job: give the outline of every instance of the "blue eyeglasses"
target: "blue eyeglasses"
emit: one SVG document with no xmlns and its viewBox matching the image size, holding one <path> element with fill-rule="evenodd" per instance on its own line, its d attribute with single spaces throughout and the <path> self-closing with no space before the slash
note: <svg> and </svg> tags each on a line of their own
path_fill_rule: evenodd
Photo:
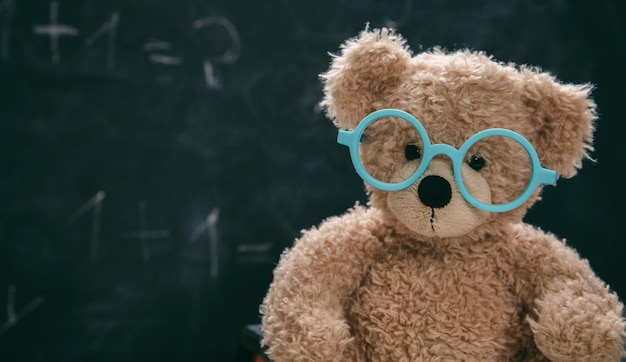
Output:
<svg viewBox="0 0 626 362">
<path fill-rule="evenodd" d="M 340 130 L 337 139 L 338 143 L 349 147 L 352 163 L 359 176 L 368 184 L 378 189 L 386 191 L 398 191 L 407 188 L 416 182 L 424 173 L 435 156 L 444 155 L 451 159 L 455 181 L 461 194 L 467 202 L 479 209 L 490 212 L 506 212 L 518 207 L 528 200 L 538 186 L 544 184 L 555 184 L 557 179 L 557 172 L 541 166 L 537 153 L 528 140 L 521 135 L 508 129 L 494 128 L 481 131 L 475 134 L 465 141 L 459 149 L 447 144 L 432 144 L 424 127 L 417 119 L 408 113 L 397 109 L 382 109 L 374 112 L 366 116 L 353 131 Z M 473 195 L 467 187 L 463 179 L 462 167 L 464 160 L 468 160 L 469 166 L 477 170 L 482 166 L 483 159 L 479 156 L 481 147 L 486 142 L 493 142 L 494 137 L 504 137 L 516 147 L 522 147 L 528 157 L 528 164 L 520 169 L 528 169 L 528 174 L 524 178 L 528 185 L 521 194 L 512 200 L 503 203 L 493 204 L 479 200 L 480 195 Z M 391 138 L 387 142 L 379 137 L 397 137 L 389 134 L 388 128 L 377 136 L 376 129 L 372 125 L 385 118 L 389 121 L 393 121 L 386 117 L 395 117 L 410 124 L 412 144 L 405 149 L 405 155 L 409 169 L 403 171 L 406 177 L 399 181 L 383 178 L 378 179 L 370 174 L 362 162 L 359 149 L 365 144 L 377 144 L 378 148 L 372 150 L 364 149 L 363 152 L 369 152 L 370 156 L 375 158 L 377 154 L 388 152 L 389 148 L 396 144 L 395 139 Z"/>
</svg>

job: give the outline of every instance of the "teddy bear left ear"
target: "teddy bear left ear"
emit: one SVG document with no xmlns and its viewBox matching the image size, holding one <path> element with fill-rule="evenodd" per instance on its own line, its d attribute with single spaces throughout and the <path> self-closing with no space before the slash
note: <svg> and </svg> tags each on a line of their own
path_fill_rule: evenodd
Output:
<svg viewBox="0 0 626 362">
<path fill-rule="evenodd" d="M 324 98 L 320 105 L 326 109 L 328 117 L 332 119 L 337 127 L 347 129 L 353 129 L 363 117 L 375 110 L 375 103 L 387 94 L 394 91 L 408 70 L 411 59 L 411 54 L 405 44 L 405 40 L 393 30 L 385 28 L 371 30 L 367 28 L 357 37 L 346 41 L 341 47 L 341 54 L 333 56 L 330 68 L 326 73 L 319 75 L 324 85 Z"/>
<path fill-rule="evenodd" d="M 536 149 L 544 166 L 556 170 L 560 176 L 568 178 L 574 176 L 578 169 L 582 167 L 582 160 L 586 158 L 590 159 L 589 153 L 593 150 L 592 143 L 594 127 L 596 116 L 595 103 L 590 97 L 592 86 L 588 84 L 583 85 L 565 84 L 559 82 L 550 74 L 534 69 L 523 67 L 519 70 L 523 81 L 523 93 L 524 101 L 529 110 L 533 128 L 531 132 L 530 141 Z"/>
</svg>

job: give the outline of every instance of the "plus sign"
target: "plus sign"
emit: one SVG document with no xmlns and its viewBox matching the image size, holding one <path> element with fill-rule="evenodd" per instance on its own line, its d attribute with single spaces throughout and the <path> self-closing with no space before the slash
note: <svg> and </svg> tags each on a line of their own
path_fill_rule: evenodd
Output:
<svg viewBox="0 0 626 362">
<path fill-rule="evenodd" d="M 146 215 L 146 202 L 143 200 L 141 200 L 138 205 L 139 218 L 140 230 L 136 231 L 127 232 L 123 234 L 124 237 L 132 239 L 139 239 L 141 242 L 142 255 L 144 262 L 150 261 L 151 256 L 150 249 L 148 243 L 150 239 L 157 239 L 168 238 L 170 234 L 169 230 L 162 229 L 154 230 L 150 230 L 147 228 Z"/>
<path fill-rule="evenodd" d="M 52 62 L 57 65 L 60 61 L 60 55 L 58 45 L 58 40 L 60 36 L 77 36 L 79 33 L 78 29 L 62 24 L 58 24 L 58 5 L 57 1 L 52 1 L 50 5 L 50 24 L 42 25 L 36 25 L 33 30 L 35 34 L 40 35 L 49 36 L 51 44 Z"/>
</svg>

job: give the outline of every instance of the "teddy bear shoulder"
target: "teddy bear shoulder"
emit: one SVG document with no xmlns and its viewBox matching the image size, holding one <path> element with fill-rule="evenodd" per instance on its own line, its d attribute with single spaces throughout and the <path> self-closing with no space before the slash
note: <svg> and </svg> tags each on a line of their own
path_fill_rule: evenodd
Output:
<svg viewBox="0 0 626 362">
<path fill-rule="evenodd" d="M 523 223 L 516 223 L 506 228 L 498 243 L 498 254 L 502 255 L 503 260 L 508 260 L 514 267 L 518 279 L 533 283 L 542 284 L 547 281 L 557 278 L 567 278 L 579 275 L 587 276 L 593 278 L 593 272 L 587 259 L 582 258 L 575 248 L 567 244 L 566 240 L 558 237 L 535 226 Z"/>
<path fill-rule="evenodd" d="M 344 261 L 349 258 L 366 259 L 382 246 L 382 240 L 387 228 L 379 210 L 357 204 L 340 216 L 328 217 L 317 226 L 303 231 L 301 237 L 297 239 L 289 252 L 300 254 L 307 259 L 329 260 L 337 258 Z"/>
<path fill-rule="evenodd" d="M 385 225 L 379 210 L 357 204 L 342 215 L 330 217 L 321 222 L 318 226 L 302 231 L 302 235 L 296 240 L 291 248 L 285 249 L 274 272 L 274 279 L 279 280 L 284 277 L 294 278 L 296 275 L 299 282 L 303 282 L 323 285 L 326 289 L 332 284 L 337 284 L 349 288 L 360 279 L 364 271 L 383 247 L 384 231 L 389 228 Z"/>
</svg>

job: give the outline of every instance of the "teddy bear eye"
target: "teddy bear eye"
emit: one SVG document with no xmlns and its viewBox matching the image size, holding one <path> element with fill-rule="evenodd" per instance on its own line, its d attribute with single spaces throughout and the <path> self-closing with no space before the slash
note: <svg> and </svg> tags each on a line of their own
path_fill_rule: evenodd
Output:
<svg viewBox="0 0 626 362">
<path fill-rule="evenodd" d="M 404 154 L 405 152 L 405 158 L 409 161 L 413 160 L 418 159 L 421 157 L 421 149 L 416 145 L 410 144 L 405 147 Z"/>
<path fill-rule="evenodd" d="M 467 162 L 470 167 L 475 170 L 478 171 L 484 167 L 485 163 L 485 162 L 484 158 L 478 155 L 474 154 L 475 155 L 471 155 Z"/>
</svg>

